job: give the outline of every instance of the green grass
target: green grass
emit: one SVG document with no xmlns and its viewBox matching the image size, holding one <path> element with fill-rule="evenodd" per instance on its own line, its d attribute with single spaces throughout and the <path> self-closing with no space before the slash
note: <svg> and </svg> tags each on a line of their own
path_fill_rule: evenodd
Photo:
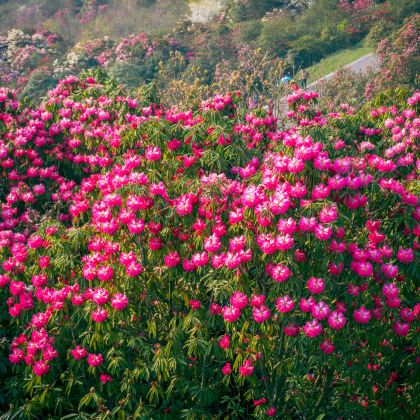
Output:
<svg viewBox="0 0 420 420">
<path fill-rule="evenodd" d="M 335 71 L 339 68 L 351 63 L 352 62 L 365 55 L 370 53 L 373 49 L 365 44 L 362 40 L 361 42 L 352 47 L 338 51 L 328 56 L 323 59 L 318 63 L 306 69 L 309 74 L 309 82 L 315 81 L 324 76 Z"/>
</svg>

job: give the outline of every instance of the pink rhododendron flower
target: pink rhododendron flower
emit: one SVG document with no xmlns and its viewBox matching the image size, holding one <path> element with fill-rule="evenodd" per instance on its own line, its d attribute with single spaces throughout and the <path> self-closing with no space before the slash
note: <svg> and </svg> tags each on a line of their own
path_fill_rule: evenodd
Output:
<svg viewBox="0 0 420 420">
<path fill-rule="evenodd" d="M 410 325 L 407 323 L 402 323 L 398 321 L 396 321 L 393 327 L 396 334 L 400 336 L 404 336 L 408 335 Z"/>
<path fill-rule="evenodd" d="M 201 301 L 197 300 L 192 300 L 192 298 L 189 302 L 190 307 L 194 310 L 198 310 L 201 306 Z"/>
<path fill-rule="evenodd" d="M 407 249 L 399 248 L 397 255 L 398 260 L 402 262 L 403 263 L 407 264 L 413 261 L 414 261 L 414 253 L 412 249 L 410 248 Z"/>
<path fill-rule="evenodd" d="M 100 381 L 104 384 L 108 382 L 112 381 L 112 376 L 102 373 L 100 375 Z"/>
<path fill-rule="evenodd" d="M 330 341 L 326 340 L 325 340 L 320 344 L 320 348 L 324 353 L 329 354 L 333 353 L 335 349 L 335 347 Z"/>
<path fill-rule="evenodd" d="M 50 262 L 50 257 L 48 256 L 43 256 L 39 258 L 39 264 L 41 268 L 45 268 L 49 266 Z"/>
<path fill-rule="evenodd" d="M 277 264 L 279 265 L 271 265 L 267 266 L 266 270 L 271 277 L 272 277 L 275 282 L 284 282 L 292 275 L 291 270 L 287 267 L 281 264 Z"/>
<path fill-rule="evenodd" d="M 254 319 L 257 323 L 261 323 L 265 321 L 270 318 L 270 311 L 266 306 L 262 305 L 261 306 L 255 307 L 253 308 L 252 315 Z"/>
<path fill-rule="evenodd" d="M 253 401 L 253 405 L 255 406 L 259 406 L 265 404 L 267 402 L 267 398 L 263 397 L 263 398 L 256 400 Z"/>
<path fill-rule="evenodd" d="M 107 318 L 108 317 L 108 313 L 106 309 L 104 309 L 98 308 L 92 312 L 92 319 L 96 322 L 100 323 L 105 321 Z"/>
<path fill-rule="evenodd" d="M 294 308 L 294 301 L 287 295 L 280 297 L 277 299 L 276 306 L 279 312 L 284 313 L 291 312 Z"/>
<path fill-rule="evenodd" d="M 128 299 L 126 295 L 121 293 L 117 293 L 112 297 L 111 302 L 111 304 L 114 309 L 118 310 L 122 310 L 126 308 L 128 304 Z"/>
<path fill-rule="evenodd" d="M 325 283 L 323 279 L 319 278 L 312 277 L 308 280 L 307 285 L 307 287 L 310 292 L 314 294 L 319 294 L 323 292 L 325 288 Z"/>
<path fill-rule="evenodd" d="M 33 370 L 34 374 L 38 376 L 42 376 L 46 374 L 50 370 L 50 366 L 43 360 L 38 360 L 40 361 L 35 362 L 33 366 Z"/>
<path fill-rule="evenodd" d="M 230 339 L 228 335 L 223 335 L 219 341 L 219 344 L 222 349 L 228 349 L 230 345 Z"/>
<path fill-rule="evenodd" d="M 96 367 L 102 364 L 103 360 L 103 356 L 100 354 L 95 354 L 89 353 L 87 357 L 87 361 L 90 366 L 95 367 Z"/>
<path fill-rule="evenodd" d="M 237 291 L 231 296 L 230 301 L 231 305 L 239 310 L 245 308 L 248 304 L 248 298 L 246 295 L 239 291 Z"/>
<path fill-rule="evenodd" d="M 396 284 L 394 283 L 385 283 L 382 287 L 382 293 L 388 298 L 394 298 L 398 296 L 399 290 Z"/>
<path fill-rule="evenodd" d="M 268 417 L 274 417 L 277 413 L 277 409 L 275 407 L 271 407 L 267 409 L 266 412 L 265 412 Z"/>
<path fill-rule="evenodd" d="M 402 308 L 400 312 L 400 316 L 402 320 L 406 323 L 410 323 L 413 322 L 415 317 L 414 312 L 412 309 L 408 308 Z"/>
<path fill-rule="evenodd" d="M 297 325 L 294 323 L 286 325 L 283 328 L 283 332 L 288 336 L 295 336 L 297 335 L 299 330 Z"/>
<path fill-rule="evenodd" d="M 254 370 L 254 368 L 253 363 L 251 359 L 247 359 L 239 368 L 239 371 L 240 375 L 246 377 L 246 376 L 250 376 L 253 374 Z"/>
<path fill-rule="evenodd" d="M 180 259 L 179 255 L 176 251 L 172 251 L 174 252 L 171 252 L 167 255 L 164 258 L 165 262 L 165 266 L 170 267 L 174 267 L 178 265 L 180 261 Z"/>
<path fill-rule="evenodd" d="M 314 319 L 314 320 L 306 322 L 303 328 L 304 333 L 305 333 L 308 337 L 313 338 L 319 335 L 322 331 L 322 327 L 318 320 Z"/>
<path fill-rule="evenodd" d="M 210 306 L 210 311 L 212 315 L 220 315 L 222 312 L 222 307 L 219 305 L 215 303 L 212 303 Z"/>
<path fill-rule="evenodd" d="M 223 367 L 222 369 L 222 373 L 225 375 L 229 375 L 232 371 L 231 365 L 230 363 L 226 363 Z"/>
<path fill-rule="evenodd" d="M 329 305 L 322 301 L 317 302 L 319 303 L 315 303 L 312 307 L 311 311 L 312 315 L 315 319 L 322 320 L 327 318 L 330 313 Z"/>
<path fill-rule="evenodd" d="M 81 347 L 79 345 L 70 351 L 70 352 L 74 359 L 77 360 L 81 359 L 85 357 L 86 357 L 87 353 L 86 349 Z"/>
<path fill-rule="evenodd" d="M 150 161 L 155 161 L 160 159 L 162 155 L 162 153 L 159 147 L 155 146 L 149 146 L 146 148 L 145 155 L 146 159 Z"/>
<path fill-rule="evenodd" d="M 353 313 L 353 316 L 356 322 L 361 324 L 365 324 L 368 323 L 371 317 L 371 314 L 369 310 L 362 306 L 357 311 L 356 309 Z"/>
<path fill-rule="evenodd" d="M 332 311 L 328 317 L 328 323 L 331 328 L 338 330 L 342 329 L 345 325 L 346 323 L 346 319 L 341 311 Z"/>
<path fill-rule="evenodd" d="M 266 299 L 265 295 L 252 295 L 251 297 L 250 304 L 254 307 L 258 307 L 264 304 Z"/>
<path fill-rule="evenodd" d="M 229 322 L 233 322 L 237 320 L 241 315 L 241 311 L 237 307 L 231 306 L 226 306 L 222 308 L 222 315 L 225 321 Z"/>
</svg>

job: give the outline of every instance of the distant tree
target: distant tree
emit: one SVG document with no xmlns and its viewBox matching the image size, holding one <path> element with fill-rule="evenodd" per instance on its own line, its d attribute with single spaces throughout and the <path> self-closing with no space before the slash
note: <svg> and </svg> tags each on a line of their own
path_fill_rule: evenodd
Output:
<svg viewBox="0 0 420 420">
<path fill-rule="evenodd" d="M 26 96 L 33 100 L 39 101 L 43 97 L 47 94 L 48 90 L 52 89 L 56 84 L 58 80 L 48 72 L 44 71 L 38 71 L 32 73 L 25 87 L 22 92 L 22 96 Z"/>
<path fill-rule="evenodd" d="M 316 0 L 290 0 L 286 2 L 284 2 L 284 7 L 288 10 L 294 13 L 301 13 L 306 9 L 310 7 L 314 4 Z"/>
<path fill-rule="evenodd" d="M 330 53 L 342 48 L 348 46 L 350 39 L 346 30 L 345 26 L 338 24 L 334 22 L 334 23 L 330 25 L 326 25 L 322 30 L 320 34 L 320 39 L 324 45 L 323 48 L 326 53 Z"/>
<path fill-rule="evenodd" d="M 229 8 L 230 14 L 233 20 L 237 22 L 253 19 L 261 17 L 266 13 L 271 11 L 276 8 L 282 8 L 288 2 L 284 0 L 238 0 L 236 1 L 231 1 L 231 4 Z"/>
<path fill-rule="evenodd" d="M 246 43 L 255 41 L 257 39 L 261 32 L 262 26 L 261 20 L 260 19 L 256 19 L 254 20 L 246 21 L 242 22 L 238 25 L 239 35 L 241 41 Z"/>
<path fill-rule="evenodd" d="M 376 22 L 370 30 L 366 38 L 366 42 L 370 47 L 376 48 L 379 42 L 397 29 L 397 25 L 395 22 L 387 20 L 381 20 Z"/>
<path fill-rule="evenodd" d="M 264 49 L 271 51 L 278 56 L 284 56 L 290 48 L 290 41 L 296 37 L 295 30 L 295 22 L 288 12 L 281 12 L 276 14 L 265 21 L 263 23 L 258 41 L 258 46 Z"/>
<path fill-rule="evenodd" d="M 380 62 L 381 70 L 377 81 L 378 89 L 395 87 L 399 85 L 413 85 L 419 88 L 420 48 L 420 14 L 416 14 L 410 18 L 407 18 L 402 28 L 391 36 L 382 40 L 378 45 L 377 54 Z"/>
<path fill-rule="evenodd" d="M 149 7 L 153 6 L 156 2 L 156 0 L 137 0 L 137 5 L 140 7 Z"/>
<path fill-rule="evenodd" d="M 306 67 L 318 61 L 322 58 L 325 53 L 325 46 L 322 40 L 318 37 L 310 35 L 304 35 L 295 40 L 290 43 L 291 47 L 296 53 L 296 57 L 297 65 L 302 67 Z"/>
<path fill-rule="evenodd" d="M 133 89 L 139 86 L 146 78 L 144 74 L 140 65 L 120 62 L 114 64 L 109 68 L 109 72 L 112 77 L 115 78 L 118 83 L 123 85 L 130 89 Z"/>
<path fill-rule="evenodd" d="M 395 20 L 400 21 L 407 17 L 415 14 L 420 12 L 420 2 L 417 0 L 388 0 L 387 2 L 391 11 L 391 15 Z"/>
</svg>

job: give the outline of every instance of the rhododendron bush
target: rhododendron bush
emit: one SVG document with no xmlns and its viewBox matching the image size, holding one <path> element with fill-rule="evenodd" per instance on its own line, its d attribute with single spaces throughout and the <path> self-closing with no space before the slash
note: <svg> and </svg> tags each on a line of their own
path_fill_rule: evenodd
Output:
<svg viewBox="0 0 420 420">
<path fill-rule="evenodd" d="M 420 94 L 394 93 L 381 96 L 357 113 L 345 105 L 336 113 L 322 113 L 316 106 L 316 92 L 297 92 L 288 98 L 290 109 L 286 132 L 278 130 L 276 118 L 262 110 L 251 111 L 239 108 L 239 91 L 207 99 L 195 113 L 142 102 L 125 94 L 99 75 L 80 80 L 71 77 L 61 82 L 38 108 L 24 107 L 6 89 L 0 90 L 0 163 L 2 170 L 0 236 L 0 292 L 2 343 L 0 403 L 6 413 L 37 418 L 68 415 L 97 418 L 317 418 L 358 417 L 415 415 L 419 356 L 416 347 L 419 309 L 417 302 L 418 237 L 420 233 L 419 186 L 416 173 L 419 131 L 418 104 Z"/>
</svg>

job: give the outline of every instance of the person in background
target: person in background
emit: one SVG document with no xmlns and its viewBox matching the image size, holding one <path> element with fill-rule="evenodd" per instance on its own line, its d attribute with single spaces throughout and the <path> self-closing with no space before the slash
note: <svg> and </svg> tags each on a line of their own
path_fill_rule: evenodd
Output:
<svg viewBox="0 0 420 420">
<path fill-rule="evenodd" d="M 274 113 L 273 112 L 274 106 L 273 100 L 271 99 L 269 99 L 263 106 L 262 108 L 270 114 Z"/>
<path fill-rule="evenodd" d="M 302 69 L 301 72 L 301 80 L 302 88 L 305 89 L 307 88 L 307 84 L 308 74 L 306 70 L 304 69 Z"/>
<path fill-rule="evenodd" d="M 252 109 L 257 107 L 259 102 L 259 96 L 257 92 L 255 91 L 254 91 L 249 99 L 249 109 Z"/>
</svg>

